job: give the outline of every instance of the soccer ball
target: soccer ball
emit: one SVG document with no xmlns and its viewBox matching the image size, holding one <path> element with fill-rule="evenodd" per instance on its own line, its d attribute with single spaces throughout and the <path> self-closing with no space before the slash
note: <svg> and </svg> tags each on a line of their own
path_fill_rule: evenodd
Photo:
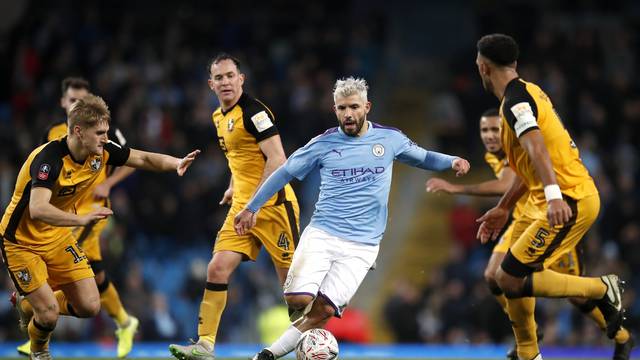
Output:
<svg viewBox="0 0 640 360">
<path fill-rule="evenodd" d="M 318 328 L 314 329 L 310 329 L 302 334 L 296 346 L 296 360 L 333 360 L 338 358 L 339 349 L 337 341 L 333 335 L 327 330 Z"/>
</svg>

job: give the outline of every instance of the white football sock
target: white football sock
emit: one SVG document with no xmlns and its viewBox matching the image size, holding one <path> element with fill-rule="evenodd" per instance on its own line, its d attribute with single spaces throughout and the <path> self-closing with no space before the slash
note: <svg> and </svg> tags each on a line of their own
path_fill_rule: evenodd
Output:
<svg viewBox="0 0 640 360">
<path fill-rule="evenodd" d="M 273 353 L 276 358 L 284 356 L 294 350 L 301 335 L 301 331 L 292 325 L 269 347 L 266 349 Z"/>
</svg>

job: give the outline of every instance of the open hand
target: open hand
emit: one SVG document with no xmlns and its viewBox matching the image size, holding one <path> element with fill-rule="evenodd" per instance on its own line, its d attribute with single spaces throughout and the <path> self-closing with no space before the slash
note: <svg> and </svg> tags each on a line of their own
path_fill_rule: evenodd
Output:
<svg viewBox="0 0 640 360">
<path fill-rule="evenodd" d="M 494 241 L 502 230 L 508 220 L 509 215 L 509 211 L 501 207 L 494 207 L 488 211 L 476 221 L 481 224 L 477 233 L 477 238 L 480 239 L 482 244 L 486 243 L 490 240 Z"/>
<path fill-rule="evenodd" d="M 176 171 L 179 176 L 183 176 L 186 171 L 197 156 L 202 151 L 198 150 L 194 150 L 186 156 L 179 161 Z"/>
<path fill-rule="evenodd" d="M 104 207 L 98 207 L 93 211 L 87 214 L 80 217 L 80 225 L 84 226 L 96 221 L 101 220 L 113 214 L 113 212 L 111 209 Z"/>
<path fill-rule="evenodd" d="M 435 177 L 428 180 L 425 185 L 425 191 L 432 193 L 444 192 L 450 194 L 454 192 L 454 185 L 443 179 Z"/>
</svg>

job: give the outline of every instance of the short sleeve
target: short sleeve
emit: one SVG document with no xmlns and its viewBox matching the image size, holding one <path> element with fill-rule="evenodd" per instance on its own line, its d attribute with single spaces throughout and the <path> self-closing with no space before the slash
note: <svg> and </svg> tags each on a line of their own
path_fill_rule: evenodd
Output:
<svg viewBox="0 0 640 360">
<path fill-rule="evenodd" d="M 518 81 L 518 82 L 509 87 L 505 96 L 505 101 L 503 105 L 503 113 L 511 129 L 515 132 L 517 137 L 519 137 L 529 131 L 539 128 L 537 120 L 538 116 L 538 109 L 535 101 L 526 89 L 526 85 Z"/>
<path fill-rule="evenodd" d="M 318 151 L 319 147 L 318 142 L 313 139 L 303 147 L 295 151 L 284 164 L 284 167 L 287 172 L 299 180 L 301 180 L 309 174 L 312 170 L 318 166 L 320 159 Z"/>
<path fill-rule="evenodd" d="M 130 148 L 122 146 L 116 143 L 112 140 L 109 140 L 105 146 L 105 150 L 109 153 L 109 157 L 107 161 L 107 165 L 117 166 L 121 166 L 125 165 L 129 157 L 130 153 Z"/>
<path fill-rule="evenodd" d="M 255 137 L 257 142 L 261 141 L 278 134 L 278 130 L 275 124 L 274 116 L 268 108 L 260 102 L 254 99 L 248 99 L 243 102 L 243 121 L 245 129 L 252 135 Z"/>
<path fill-rule="evenodd" d="M 62 157 L 62 152 L 60 149 L 60 142 L 54 141 L 45 146 L 33 159 L 30 165 L 30 175 L 32 180 L 31 183 L 33 188 L 38 187 L 45 187 L 51 189 L 55 184 L 60 174 L 63 164 Z"/>
</svg>

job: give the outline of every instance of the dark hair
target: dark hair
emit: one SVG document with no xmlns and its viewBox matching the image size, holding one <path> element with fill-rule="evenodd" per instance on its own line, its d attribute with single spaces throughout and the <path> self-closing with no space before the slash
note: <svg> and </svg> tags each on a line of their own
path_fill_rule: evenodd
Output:
<svg viewBox="0 0 640 360">
<path fill-rule="evenodd" d="M 224 60 L 230 60 L 235 64 L 238 69 L 239 72 L 240 70 L 240 61 L 235 57 L 227 53 L 223 52 L 219 53 L 215 56 L 215 57 L 210 60 L 208 64 L 207 71 L 209 74 L 211 71 L 211 66 L 220 62 Z"/>
<path fill-rule="evenodd" d="M 477 43 L 477 49 L 480 54 L 496 64 L 502 66 L 507 66 L 517 61 L 519 54 L 519 47 L 515 40 L 510 36 L 503 34 L 490 34 L 482 37 Z"/>
<path fill-rule="evenodd" d="M 499 116 L 499 112 L 497 108 L 492 108 L 488 109 L 482 113 L 481 117 L 495 117 Z"/>
<path fill-rule="evenodd" d="M 62 80 L 61 86 L 62 94 L 64 95 L 69 88 L 78 89 L 85 89 L 90 92 L 90 86 L 89 82 L 85 79 L 81 77 L 68 77 Z"/>
</svg>

